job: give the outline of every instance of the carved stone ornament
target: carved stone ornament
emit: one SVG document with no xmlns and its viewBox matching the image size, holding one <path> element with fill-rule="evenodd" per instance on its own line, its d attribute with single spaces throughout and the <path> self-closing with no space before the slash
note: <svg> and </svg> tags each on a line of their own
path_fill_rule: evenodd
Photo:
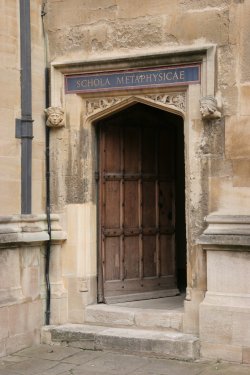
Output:
<svg viewBox="0 0 250 375">
<path fill-rule="evenodd" d="M 202 97 L 200 101 L 200 111 L 203 119 L 216 119 L 221 118 L 221 113 L 218 108 L 217 101 L 213 96 L 204 96 L 206 97 Z"/>
<path fill-rule="evenodd" d="M 185 112 L 186 108 L 186 98 L 185 93 L 175 93 L 171 94 L 157 94 L 147 95 L 147 99 L 148 98 L 156 102 L 164 104 L 173 107 L 177 107 L 175 108 L 181 109 L 182 112 Z"/>
<path fill-rule="evenodd" d="M 96 99 L 86 100 L 86 112 L 87 116 L 94 114 L 100 111 L 101 110 L 108 108 L 120 102 L 125 99 L 124 97 L 120 98 L 116 98 L 112 97 L 110 98 L 100 98 Z"/>
<path fill-rule="evenodd" d="M 64 110 L 60 107 L 50 107 L 44 110 L 47 116 L 47 119 L 46 124 L 48 127 L 55 128 L 60 128 L 65 126 L 64 115 Z"/>
<path fill-rule="evenodd" d="M 145 99 L 152 101 L 156 103 L 163 104 L 181 110 L 181 112 L 185 112 L 186 108 L 186 98 L 185 93 L 176 93 L 170 94 L 160 93 L 162 94 L 142 95 L 137 96 L 138 98 Z M 110 97 L 106 98 L 90 99 L 86 100 L 86 116 L 89 116 L 107 108 L 109 108 L 114 105 L 123 101 L 124 100 L 130 98 L 127 96 L 121 97 Z"/>
</svg>

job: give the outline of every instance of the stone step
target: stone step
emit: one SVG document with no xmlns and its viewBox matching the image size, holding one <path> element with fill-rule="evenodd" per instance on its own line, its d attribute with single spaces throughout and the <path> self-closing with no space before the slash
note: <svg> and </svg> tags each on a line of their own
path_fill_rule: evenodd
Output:
<svg viewBox="0 0 250 375">
<path fill-rule="evenodd" d="M 114 328 L 90 325 L 72 324 L 68 324 L 60 326 L 46 326 L 42 328 L 42 342 L 46 344 L 57 343 L 67 343 L 67 345 L 84 349 L 106 351 L 120 351 L 128 353 L 132 353 L 169 358 L 188 359 L 193 360 L 199 358 L 199 339 L 195 336 L 178 332 L 169 331 L 137 329 L 133 328 Z"/>
<path fill-rule="evenodd" d="M 151 329 L 171 330 L 182 331 L 183 325 L 183 312 L 179 310 L 168 310 L 135 308 L 123 307 L 115 305 L 97 304 L 99 305 L 90 305 L 86 307 L 85 314 L 85 322 L 91 324 L 115 327 L 131 327 Z"/>
</svg>

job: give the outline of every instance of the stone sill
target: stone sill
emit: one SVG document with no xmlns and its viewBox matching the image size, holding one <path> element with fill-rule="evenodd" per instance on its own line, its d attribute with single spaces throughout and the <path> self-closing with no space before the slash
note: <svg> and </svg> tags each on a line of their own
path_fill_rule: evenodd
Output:
<svg viewBox="0 0 250 375">
<path fill-rule="evenodd" d="M 213 250 L 250 251 L 250 215 L 217 215 L 213 214 L 206 217 L 205 221 L 208 225 L 207 227 L 198 239 L 197 244 L 203 245 L 203 250 Z"/>
<path fill-rule="evenodd" d="M 48 241 L 49 237 L 47 229 L 47 218 L 45 214 L 39 215 L 22 215 L 4 216 L 0 217 L 0 248 L 12 247 L 16 247 L 20 245 L 25 245 L 32 246 L 41 244 Z M 63 242 L 67 237 L 65 232 L 61 228 L 59 224 L 59 216 L 52 213 L 51 218 L 51 235 L 53 244 Z"/>
</svg>

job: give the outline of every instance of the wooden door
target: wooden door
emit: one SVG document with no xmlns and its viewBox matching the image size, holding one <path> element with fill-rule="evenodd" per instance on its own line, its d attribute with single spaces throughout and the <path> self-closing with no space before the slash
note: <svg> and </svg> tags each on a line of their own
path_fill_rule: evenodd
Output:
<svg viewBox="0 0 250 375">
<path fill-rule="evenodd" d="M 177 294 L 175 268 L 175 201 L 174 197 L 175 155 L 175 126 L 167 123 L 167 113 L 142 105 L 138 104 L 100 123 L 100 135 L 99 152 L 100 156 L 99 183 L 99 242 L 102 285 L 99 284 L 99 294 L 104 296 L 105 303 L 152 298 Z"/>
</svg>

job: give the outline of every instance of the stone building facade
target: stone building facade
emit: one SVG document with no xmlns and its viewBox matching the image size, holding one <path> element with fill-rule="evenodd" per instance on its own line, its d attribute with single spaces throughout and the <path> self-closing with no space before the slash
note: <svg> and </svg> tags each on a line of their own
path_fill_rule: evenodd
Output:
<svg viewBox="0 0 250 375">
<path fill-rule="evenodd" d="M 181 288 L 185 290 L 183 333 L 197 335 L 200 341 L 200 355 L 206 357 L 250 363 L 250 293 L 249 289 L 250 259 L 250 148 L 249 144 L 250 124 L 250 41 L 249 36 L 250 4 L 249 0 L 110 0 L 30 0 L 32 101 L 33 136 L 32 143 L 32 209 L 28 214 L 22 211 L 22 184 L 21 145 L 24 140 L 17 137 L 15 122 L 21 115 L 20 60 L 20 26 L 19 1 L 2 1 L 0 29 L 1 79 L 1 154 L 0 281 L 0 354 L 4 355 L 39 341 L 41 328 L 45 323 L 46 298 L 45 261 L 48 240 L 51 246 L 50 269 L 51 299 L 50 323 L 56 325 L 67 323 L 84 323 L 86 307 L 91 304 L 135 298 L 146 298 L 176 294 Z M 173 191 L 169 193 L 162 187 L 164 200 L 160 202 L 160 187 L 169 183 L 169 175 L 164 179 L 158 169 L 150 176 L 142 176 L 144 165 L 154 158 L 153 148 L 148 146 L 150 136 L 166 140 L 156 157 L 165 165 L 170 157 L 176 170 L 171 174 Z M 143 125 L 130 136 L 141 140 L 135 148 L 125 137 L 108 136 L 115 122 L 126 135 L 125 119 L 132 125 L 151 119 L 149 129 L 157 128 L 164 135 L 164 124 L 170 123 L 174 137 L 175 151 L 168 142 L 170 134 L 159 138 L 153 133 L 142 142 L 144 131 Z M 46 121 L 50 128 L 50 174 L 51 237 L 48 233 L 46 210 Z M 150 285 L 141 293 L 133 286 L 125 292 L 128 272 L 135 272 L 144 286 L 149 282 L 152 262 L 156 269 L 158 284 Z M 130 210 L 138 199 L 138 232 L 130 236 L 126 231 L 126 203 Z M 131 170 L 126 176 L 126 149 L 126 144 L 133 161 L 136 150 L 145 148 L 145 159 L 138 170 Z M 144 225 L 144 207 L 149 207 L 149 218 L 155 211 L 158 218 L 151 233 L 152 224 Z M 172 200 L 167 225 L 159 212 L 166 203 L 169 196 Z M 184 69 L 198 68 L 198 79 L 184 79 Z M 107 87 L 114 74 L 124 74 L 119 87 Z M 143 181 L 152 181 L 159 188 L 132 188 L 132 181 L 139 181 L 137 186 L 147 186 Z M 139 258 L 151 239 L 155 243 L 143 261 Z M 121 281 L 119 292 L 112 292 L 107 282 Z M 112 156 L 122 159 L 119 171 L 112 169 Z M 155 73 L 168 75 L 163 83 L 154 81 Z M 113 214 L 119 216 L 118 223 L 107 224 Z M 165 267 L 168 280 L 174 280 L 161 286 Z M 143 268 L 150 268 L 149 277 L 143 277 Z M 51 73 L 46 89 L 45 69 Z M 106 163 L 108 144 L 113 153 Z M 76 87 L 67 86 L 75 76 Z M 155 200 L 155 206 L 146 206 L 149 200 Z M 123 151 L 116 150 L 117 143 L 121 142 Z M 128 192 L 117 186 L 128 184 Z M 138 251 L 138 259 L 128 250 L 133 247 L 133 254 Z M 125 236 L 127 245 L 119 244 Z M 121 264 L 126 254 L 126 268 Z M 118 234 L 110 233 L 116 227 Z M 118 206 L 111 202 L 120 200 Z M 164 158 L 163 149 L 169 157 Z M 137 272 L 132 266 L 135 261 Z M 108 206 L 112 208 L 109 216 Z"/>
</svg>

